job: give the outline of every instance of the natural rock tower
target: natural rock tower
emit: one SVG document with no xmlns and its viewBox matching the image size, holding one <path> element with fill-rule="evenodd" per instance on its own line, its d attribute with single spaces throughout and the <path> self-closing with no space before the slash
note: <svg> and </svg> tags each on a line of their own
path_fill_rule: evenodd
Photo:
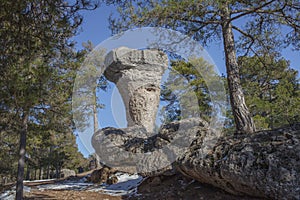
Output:
<svg viewBox="0 0 300 200">
<path fill-rule="evenodd" d="M 145 127 L 148 133 L 152 133 L 155 126 L 155 121 L 160 99 L 160 85 L 163 73 L 168 68 L 168 58 L 166 54 L 158 50 L 137 50 L 124 47 L 121 47 L 109 52 L 105 59 L 105 64 L 107 67 L 104 74 L 108 80 L 115 83 L 122 97 L 126 110 L 126 117 L 129 127 L 136 125 L 141 125 Z"/>
</svg>

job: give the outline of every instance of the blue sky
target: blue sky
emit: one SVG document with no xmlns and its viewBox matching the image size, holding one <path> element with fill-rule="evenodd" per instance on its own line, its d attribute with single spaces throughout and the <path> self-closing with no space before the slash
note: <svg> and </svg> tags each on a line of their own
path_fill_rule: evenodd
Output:
<svg viewBox="0 0 300 200">
<path fill-rule="evenodd" d="M 83 42 L 87 42 L 89 40 L 96 46 L 103 41 L 110 37 L 111 37 L 111 32 L 108 27 L 108 18 L 111 13 L 115 12 L 115 8 L 111 6 L 109 7 L 104 5 L 99 8 L 93 11 L 86 11 L 82 12 L 84 19 L 83 23 L 81 28 L 82 30 L 78 36 L 74 37 L 74 39 L 77 43 L 76 48 L 81 50 Z M 110 87 L 107 93 L 99 93 L 101 102 L 105 104 L 106 108 L 102 110 L 98 113 L 99 119 L 100 127 L 112 126 L 117 127 L 125 127 L 126 125 L 124 122 L 125 115 L 123 111 L 123 107 L 118 91 L 114 87 Z M 226 73 L 224 57 L 223 48 L 221 41 L 210 44 L 207 48 L 205 48 L 213 60 L 220 72 L 225 74 Z M 291 61 L 291 66 L 299 71 L 300 63 L 300 52 L 292 51 L 289 49 L 282 51 L 282 56 Z M 87 157 L 92 151 L 85 148 L 86 145 L 82 143 L 80 139 L 76 139 L 80 150 Z M 116 111 L 121 111 L 120 118 L 117 122 L 113 119 L 113 114 L 111 113 Z M 112 112 L 112 107 L 114 108 Z"/>
</svg>

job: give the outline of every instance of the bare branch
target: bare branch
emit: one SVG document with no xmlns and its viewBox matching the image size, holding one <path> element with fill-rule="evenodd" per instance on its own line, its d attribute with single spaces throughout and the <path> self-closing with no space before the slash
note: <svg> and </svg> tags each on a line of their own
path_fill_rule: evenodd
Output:
<svg viewBox="0 0 300 200">
<path fill-rule="evenodd" d="M 258 7 L 248 10 L 245 12 L 241 14 L 231 18 L 230 21 L 232 21 L 244 16 L 255 12 L 261 9 L 262 8 L 267 6 L 268 5 L 269 5 L 275 1 L 276 0 L 272 0 Z"/>
<path fill-rule="evenodd" d="M 239 32 L 243 35 L 251 40 L 251 42 L 247 48 L 246 53 L 245 52 L 244 56 L 248 54 L 250 50 L 253 51 L 252 46 L 254 44 L 255 40 L 255 38 L 251 35 L 247 33 L 239 28 L 233 25 L 232 27 L 233 29 L 238 31 Z"/>
</svg>

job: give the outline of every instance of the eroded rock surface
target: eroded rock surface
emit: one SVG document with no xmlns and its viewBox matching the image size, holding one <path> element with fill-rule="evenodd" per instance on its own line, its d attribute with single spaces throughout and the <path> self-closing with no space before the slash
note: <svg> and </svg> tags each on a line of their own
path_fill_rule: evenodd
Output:
<svg viewBox="0 0 300 200">
<path fill-rule="evenodd" d="M 234 194 L 247 194 L 252 196 L 263 197 L 274 199 L 300 199 L 300 123 L 293 126 L 270 131 L 261 131 L 254 134 L 226 137 L 220 139 L 211 152 L 203 156 L 200 150 L 203 148 L 202 139 L 206 133 L 202 132 L 198 138 L 192 145 L 187 153 L 178 160 L 178 168 L 180 172 L 201 182 L 207 183 L 216 186 Z"/>
<path fill-rule="evenodd" d="M 66 169 L 62 169 L 60 173 L 60 178 L 66 178 L 71 176 L 75 176 L 76 174 L 74 170 Z"/>
<path fill-rule="evenodd" d="M 300 199 L 300 124 L 276 130 L 259 132 L 250 135 L 224 136 L 209 127 L 208 123 L 199 118 L 182 120 L 164 125 L 157 134 L 153 136 L 153 129 L 159 101 L 160 85 L 161 77 L 167 66 L 167 56 L 161 52 L 153 50 L 134 50 L 126 48 L 120 48 L 111 52 L 106 59 L 107 68 L 104 75 L 117 85 L 125 104 L 128 128 L 118 129 L 109 127 L 100 130 L 93 135 L 92 144 L 96 152 L 107 165 L 130 172 L 138 172 L 148 176 L 153 176 L 174 170 L 172 163 L 176 160 L 175 166 L 183 174 L 201 182 L 216 186 L 234 194 L 275 199 Z"/>
<path fill-rule="evenodd" d="M 121 47 L 110 52 L 105 59 L 105 64 L 107 67 L 104 74 L 108 80 L 115 83 L 121 95 L 125 105 L 127 122 L 129 127 L 137 125 L 141 125 L 145 127 L 148 133 L 152 133 L 153 131 L 160 98 L 160 83 L 164 72 L 168 66 L 168 58 L 166 54 L 157 50 L 138 50 Z"/>
<path fill-rule="evenodd" d="M 163 173 L 165 174 L 172 173 L 173 168 L 172 164 L 178 156 L 182 155 L 189 147 L 193 140 L 195 140 L 200 131 L 208 133 L 208 126 L 207 122 L 199 118 L 193 118 L 189 119 L 183 120 L 179 122 L 173 122 L 162 126 L 158 133 L 158 134 L 148 137 L 146 129 L 140 126 L 136 126 L 120 129 L 109 127 L 100 130 L 93 135 L 92 144 L 97 154 L 104 160 L 106 165 L 119 169 L 126 172 L 133 173 L 138 172 L 143 175 L 151 176 Z"/>
<path fill-rule="evenodd" d="M 230 193 L 237 195 L 248 195 L 256 197 L 272 199 L 300 199 L 300 123 L 293 126 L 270 131 L 261 131 L 254 134 L 233 136 L 221 137 L 214 142 L 215 136 L 207 124 L 199 118 L 196 124 L 197 119 L 190 119 L 183 122 L 173 122 L 162 127 L 158 134 L 149 138 L 137 138 L 132 135 L 143 135 L 142 132 L 125 135 L 120 129 L 108 128 L 104 131 L 97 132 L 94 136 L 95 141 L 94 145 L 96 152 L 103 151 L 110 157 L 120 161 L 120 165 L 125 162 L 132 167 L 143 165 L 146 170 L 154 163 L 164 162 L 170 155 L 166 156 L 162 153 L 156 154 L 157 150 L 171 143 L 175 140 L 185 140 L 187 135 L 194 135 L 196 138 L 188 149 L 176 148 L 172 148 L 175 156 L 177 151 L 183 151 L 175 164 L 177 170 L 183 174 L 200 182 L 205 183 L 221 188 Z M 152 155 L 143 159 L 137 160 L 122 155 L 115 152 L 114 148 L 105 148 L 97 147 L 97 140 L 104 135 L 107 135 L 105 141 L 115 144 L 126 152 L 136 152 L 153 153 Z M 151 173 L 144 173 L 148 176 L 154 176 L 172 171 L 174 164 Z M 207 141 L 212 141 L 213 146 L 209 147 L 210 142 Z M 178 129 L 182 123 L 182 130 Z"/>
<path fill-rule="evenodd" d="M 96 183 L 100 184 L 105 183 L 109 184 L 113 184 L 117 183 L 118 179 L 117 178 L 114 174 L 116 171 L 116 170 L 106 166 L 103 167 L 103 168 L 93 171 L 91 175 L 88 180 L 90 182 Z"/>
</svg>

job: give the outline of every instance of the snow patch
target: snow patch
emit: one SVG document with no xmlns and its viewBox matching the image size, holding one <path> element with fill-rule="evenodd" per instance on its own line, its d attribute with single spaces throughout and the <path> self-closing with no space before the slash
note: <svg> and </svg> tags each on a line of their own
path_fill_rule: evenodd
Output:
<svg viewBox="0 0 300 200">
<path fill-rule="evenodd" d="M 39 185 L 37 188 L 40 190 L 67 190 L 86 191 L 99 192 L 107 194 L 113 196 L 117 196 L 128 195 L 134 193 L 136 193 L 137 189 L 137 186 L 142 182 L 143 178 L 143 177 L 136 174 L 132 174 L 132 175 L 125 173 L 121 173 L 119 172 L 115 174 L 118 178 L 118 182 L 115 184 L 110 185 L 106 184 L 99 185 L 91 183 L 86 183 L 86 178 L 83 178 L 77 181 L 71 180 L 67 180 L 65 181 L 52 184 Z"/>
<path fill-rule="evenodd" d="M 97 191 L 113 196 L 118 196 L 127 195 L 131 194 L 136 193 L 138 185 L 143 181 L 143 177 L 136 174 L 130 175 L 131 174 L 121 173 L 116 173 L 117 179 L 118 177 L 118 182 L 115 184 L 110 185 L 104 184 L 97 188 L 95 188 L 88 191 Z"/>
<path fill-rule="evenodd" d="M 77 191 L 86 190 L 88 187 L 93 185 L 92 183 L 88 183 L 84 182 L 87 180 L 84 178 L 81 179 L 77 181 L 68 180 L 61 182 L 59 182 L 52 184 L 39 185 L 37 188 L 40 190 L 75 190 Z"/>
<path fill-rule="evenodd" d="M 0 194 L 0 200 L 15 200 L 16 191 L 16 187 L 15 186 L 13 187 L 9 190 L 7 190 Z M 24 186 L 23 191 L 26 192 L 30 192 L 31 190 L 31 188 L 26 186 Z"/>
<path fill-rule="evenodd" d="M 60 182 L 53 183 L 41 185 L 38 185 L 37 188 L 42 191 L 45 190 L 66 190 L 83 191 L 87 191 L 98 192 L 106 194 L 113 196 L 117 196 L 130 195 L 136 194 L 138 185 L 143 181 L 143 177 L 136 174 L 129 174 L 119 172 L 115 174 L 119 181 L 115 184 L 110 185 L 106 184 L 99 185 L 91 183 L 87 183 L 85 177 L 78 180 L 67 180 Z M 0 200 L 15 200 L 15 187 L 11 188 L 11 189 L 4 192 L 0 195 Z M 30 192 L 30 187 L 24 185 L 24 192 Z M 49 181 L 50 179 L 46 180 L 38 180 L 42 182 L 45 181 Z M 38 182 L 36 181 L 25 181 L 28 182 Z"/>
<path fill-rule="evenodd" d="M 27 183 L 40 182 L 44 182 L 56 180 L 57 179 L 43 179 L 41 180 L 35 180 L 30 181 L 28 180 L 22 182 Z"/>
<path fill-rule="evenodd" d="M 7 191 L 3 192 L 5 193 L 0 194 L 0 199 L 3 200 L 14 200 L 15 198 L 15 191 L 11 190 Z"/>
</svg>

